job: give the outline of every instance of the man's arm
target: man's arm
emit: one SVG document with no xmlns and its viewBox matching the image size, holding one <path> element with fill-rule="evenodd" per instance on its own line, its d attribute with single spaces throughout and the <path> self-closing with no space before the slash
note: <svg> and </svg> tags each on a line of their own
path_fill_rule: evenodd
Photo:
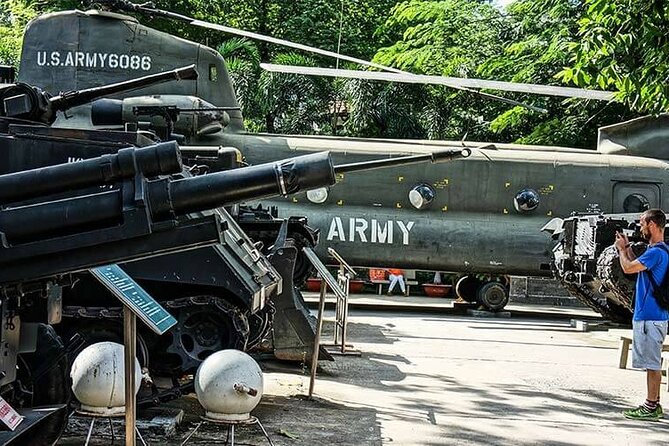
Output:
<svg viewBox="0 0 669 446">
<path fill-rule="evenodd" d="M 637 273 L 643 271 L 648 268 L 640 262 L 635 256 L 630 247 L 626 247 L 628 248 L 619 249 L 619 254 L 620 264 L 622 269 L 625 274 L 630 274 Z"/>
<path fill-rule="evenodd" d="M 625 274 L 631 274 L 640 272 L 645 270 L 648 268 L 637 259 L 631 248 L 628 238 L 625 234 L 618 232 L 616 235 L 615 245 L 618 250 L 621 268 Z"/>
</svg>

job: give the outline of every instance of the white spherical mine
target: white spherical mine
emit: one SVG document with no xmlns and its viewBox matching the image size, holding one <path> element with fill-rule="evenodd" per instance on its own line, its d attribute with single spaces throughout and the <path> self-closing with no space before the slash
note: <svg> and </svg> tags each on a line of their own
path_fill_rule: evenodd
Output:
<svg viewBox="0 0 669 446">
<path fill-rule="evenodd" d="M 211 355 L 200 365 L 195 378 L 195 389 L 198 400 L 206 412 L 205 418 L 215 421 L 230 422 L 249 420 L 251 411 L 257 406 L 261 398 L 263 390 L 263 374 L 257 363 L 246 353 L 236 350 L 221 350 Z"/>
<path fill-rule="evenodd" d="M 124 345 L 112 342 L 100 342 L 87 347 L 77 356 L 72 365 L 70 374 L 72 381 L 72 391 L 81 404 L 81 412 L 104 416 L 122 415 L 125 411 L 125 385 L 124 362 Z M 141 384 L 141 371 L 139 363 L 135 358 L 135 394 L 137 393 Z"/>
</svg>

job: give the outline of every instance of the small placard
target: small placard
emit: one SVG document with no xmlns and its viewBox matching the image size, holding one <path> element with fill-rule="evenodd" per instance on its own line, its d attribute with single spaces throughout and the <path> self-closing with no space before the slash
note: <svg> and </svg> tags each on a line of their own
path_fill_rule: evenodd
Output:
<svg viewBox="0 0 669 446">
<path fill-rule="evenodd" d="M 116 264 L 104 266 L 90 269 L 90 272 L 117 297 L 126 305 L 147 325 L 155 332 L 160 335 L 164 333 L 177 323 L 176 319 L 170 314 L 154 299 L 142 288 L 124 271 Z"/>
<path fill-rule="evenodd" d="M 18 425 L 22 422 L 24 418 L 13 408 L 11 406 L 7 401 L 0 397 L 0 419 L 10 430 L 14 431 Z"/>
</svg>

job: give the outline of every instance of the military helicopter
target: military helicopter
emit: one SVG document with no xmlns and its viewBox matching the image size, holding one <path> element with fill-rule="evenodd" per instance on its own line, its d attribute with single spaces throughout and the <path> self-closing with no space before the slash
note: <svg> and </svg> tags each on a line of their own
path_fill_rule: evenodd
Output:
<svg viewBox="0 0 669 446">
<path fill-rule="evenodd" d="M 58 127 L 120 128 L 127 123 L 172 129 L 191 146 L 236 147 L 252 165 L 328 148 L 338 163 L 363 161 L 381 155 L 391 157 L 429 152 L 444 147 L 470 148 L 473 154 L 464 165 L 409 166 L 368 174 L 341 174 L 338 188 L 313 190 L 290 198 L 260 202 L 265 206 L 276 206 L 280 216 L 306 215 L 310 225 L 322 231 L 319 255 L 326 259 L 326 247 L 334 247 L 352 266 L 385 266 L 457 272 L 462 275 L 456 286 L 458 296 L 497 311 L 508 303 L 508 275 L 551 276 L 551 236 L 538 230 L 555 216 L 565 216 L 574 211 L 615 213 L 639 211 L 643 208 L 667 205 L 661 192 L 668 155 L 611 145 L 594 150 L 555 147 L 451 141 L 398 140 L 264 134 L 245 131 L 242 116 L 223 58 L 211 48 L 143 26 L 133 17 L 105 11 L 69 11 L 44 15 L 29 24 L 24 39 L 19 80 L 53 91 L 68 91 L 126 79 L 138 73 L 151 73 L 192 61 L 204 75 L 201 79 L 141 89 L 128 96 L 114 96 L 74 110 L 54 123 Z M 115 7 L 183 20 L 202 26 L 202 22 L 147 6 L 115 1 Z M 216 29 L 229 30 L 219 25 L 205 24 Z M 603 93 L 607 101 L 611 93 Z"/>
</svg>

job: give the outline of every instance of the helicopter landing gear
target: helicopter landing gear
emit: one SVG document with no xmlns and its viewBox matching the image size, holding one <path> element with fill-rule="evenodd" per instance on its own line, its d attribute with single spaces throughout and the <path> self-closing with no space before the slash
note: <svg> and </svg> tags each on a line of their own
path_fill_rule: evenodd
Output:
<svg viewBox="0 0 669 446">
<path fill-rule="evenodd" d="M 509 301 L 509 289 L 501 283 L 496 281 L 489 281 L 480 286 L 477 292 L 477 301 L 488 310 L 495 312 L 503 309 Z"/>
<path fill-rule="evenodd" d="M 469 275 L 461 277 L 457 282 L 455 289 L 458 298 L 470 303 L 477 303 L 483 306 L 486 310 L 495 312 L 503 309 L 509 301 L 509 285 L 508 278 L 504 276 L 497 278 L 493 278 L 486 281 L 480 279 L 475 276 Z"/>
<path fill-rule="evenodd" d="M 474 276 L 467 275 L 460 278 L 457 282 L 455 287 L 455 291 L 458 298 L 467 302 L 472 303 L 477 303 L 477 292 L 483 283 L 482 281 Z"/>
</svg>

